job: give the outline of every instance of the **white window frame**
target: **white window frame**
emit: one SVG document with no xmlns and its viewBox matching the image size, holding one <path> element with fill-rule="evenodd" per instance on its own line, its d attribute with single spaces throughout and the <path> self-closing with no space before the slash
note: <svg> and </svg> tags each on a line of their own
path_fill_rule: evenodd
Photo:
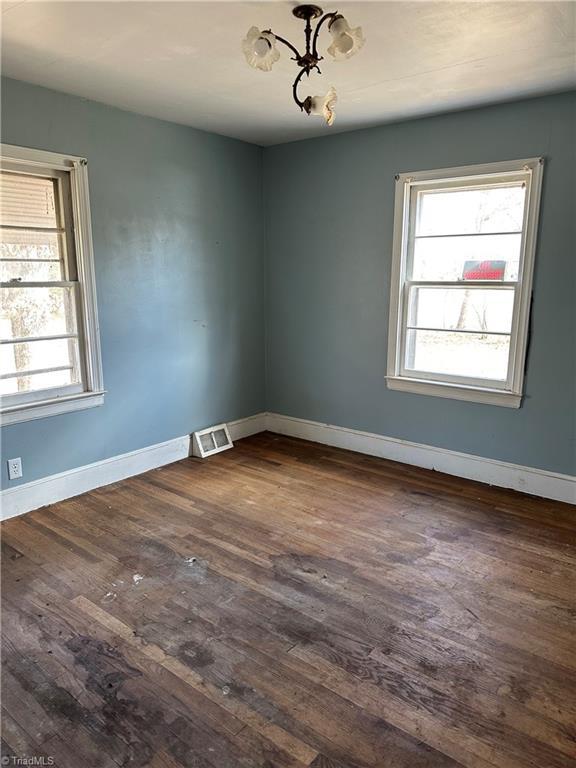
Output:
<svg viewBox="0 0 576 768">
<path fill-rule="evenodd" d="M 532 287 L 544 158 L 527 159 L 417 172 L 402 173 L 396 176 L 393 254 L 391 280 L 387 370 L 387 388 L 413 393 L 518 408 L 522 400 Z M 473 281 L 473 286 L 500 289 L 515 287 L 515 297 L 510 338 L 508 378 L 503 382 L 427 373 L 423 375 L 417 372 L 405 370 L 403 360 L 407 327 L 407 285 L 427 285 L 426 281 L 408 281 L 406 277 L 409 243 L 412 190 L 417 187 L 440 189 L 462 182 L 476 181 L 491 183 L 521 178 L 526 184 L 526 198 L 520 255 L 518 282 Z M 451 282 L 433 281 L 429 285 L 465 288 L 466 282 Z"/>
<path fill-rule="evenodd" d="M 68 173 L 70 178 L 73 235 L 75 248 L 75 261 L 77 273 L 79 322 L 79 351 L 82 363 L 82 383 L 76 387 L 57 388 L 29 393 L 18 402 L 11 396 L 3 396 L 0 411 L 0 422 L 2 426 L 102 405 L 104 401 L 104 390 L 99 333 L 89 197 L 87 162 L 85 158 L 4 144 L 0 144 L 0 166 L 9 170 L 27 169 L 27 173 L 36 166 L 40 172 L 46 169 Z"/>
</svg>

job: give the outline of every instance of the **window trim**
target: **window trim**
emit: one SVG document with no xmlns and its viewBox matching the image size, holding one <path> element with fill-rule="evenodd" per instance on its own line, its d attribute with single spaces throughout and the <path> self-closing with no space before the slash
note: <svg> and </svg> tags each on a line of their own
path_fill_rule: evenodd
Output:
<svg viewBox="0 0 576 768">
<path fill-rule="evenodd" d="M 393 247 L 391 276 L 387 366 L 386 382 L 389 389 L 425 395 L 518 408 L 522 402 L 533 276 L 541 195 L 544 157 L 532 158 L 484 164 L 403 173 L 396 175 Z M 474 177 L 496 180 L 517 174 L 522 171 L 528 174 L 521 249 L 522 270 L 518 277 L 516 300 L 510 337 L 509 377 L 505 388 L 488 386 L 477 379 L 466 383 L 404 375 L 402 371 L 404 363 L 402 359 L 403 337 L 406 332 L 405 270 L 407 261 L 410 215 L 410 195 L 412 188 L 436 182 L 469 182 Z"/>
<path fill-rule="evenodd" d="M 2 407 L 0 411 L 0 424 L 7 425 L 102 405 L 104 401 L 104 389 L 97 305 L 88 180 L 87 162 L 86 158 L 5 144 L 0 144 L 0 160 L 9 162 L 11 168 L 25 167 L 69 172 L 77 275 L 78 311 L 80 315 L 82 335 L 79 339 L 85 374 L 83 390 L 75 393 L 63 392 L 59 397 L 57 388 L 38 391 L 39 398 Z"/>
</svg>

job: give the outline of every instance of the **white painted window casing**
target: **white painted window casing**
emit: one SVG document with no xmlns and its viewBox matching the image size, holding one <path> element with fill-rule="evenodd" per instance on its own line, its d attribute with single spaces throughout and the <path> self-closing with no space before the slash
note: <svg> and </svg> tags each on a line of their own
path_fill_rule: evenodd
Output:
<svg viewBox="0 0 576 768">
<path fill-rule="evenodd" d="M 0 350 L 2 363 L 0 374 L 3 390 L 0 413 L 2 426 L 101 405 L 105 394 L 104 390 L 99 336 L 88 186 L 87 161 L 83 158 L 3 144 L 0 148 L 0 165 L 5 206 L 0 212 L 2 236 L 1 256 L 3 304 L 0 313 L 2 326 Z M 24 301 L 24 316 L 36 301 L 42 307 L 41 290 L 49 297 L 59 296 L 59 317 L 66 327 L 55 329 L 54 315 L 46 315 L 47 330 L 16 335 L 10 317 L 15 311 L 11 302 Z M 16 348 L 18 344 L 27 347 L 28 358 L 40 359 L 41 363 L 22 370 L 18 367 Z M 11 256 L 10 245 L 36 243 L 46 246 L 48 257 L 40 249 L 30 257 L 26 249 Z M 37 262 L 38 269 L 31 279 L 11 276 L 21 267 L 26 275 L 30 272 L 32 262 Z M 43 187 L 46 187 L 46 222 L 42 214 Z M 68 359 L 51 359 L 67 349 Z M 44 384 L 46 377 L 54 379 L 55 383 Z M 17 389 L 6 382 L 17 380 Z M 26 304 L 25 293 L 34 298 Z M 43 344 L 45 352 L 38 355 Z"/>
<path fill-rule="evenodd" d="M 522 401 L 534 261 L 543 171 L 543 158 L 533 158 L 488 164 L 400 174 L 396 178 L 393 255 L 391 281 L 387 375 L 389 389 L 517 408 Z"/>
</svg>

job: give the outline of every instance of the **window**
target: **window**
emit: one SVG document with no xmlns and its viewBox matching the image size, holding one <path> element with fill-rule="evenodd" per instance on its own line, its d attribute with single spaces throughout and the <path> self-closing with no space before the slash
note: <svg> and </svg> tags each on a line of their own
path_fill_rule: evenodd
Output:
<svg viewBox="0 0 576 768">
<path fill-rule="evenodd" d="M 392 270 L 387 383 L 389 388 L 423 394 L 517 407 L 521 404 L 543 160 L 533 159 L 399 175 L 397 179 L 393 264 Z"/>
<path fill-rule="evenodd" d="M 2 424 L 8 424 L 98 405 L 104 401 L 98 332 L 89 209 L 86 160 L 2 144 L 0 172 L 0 260 L 1 282 L 0 325 L 0 385 Z"/>
</svg>

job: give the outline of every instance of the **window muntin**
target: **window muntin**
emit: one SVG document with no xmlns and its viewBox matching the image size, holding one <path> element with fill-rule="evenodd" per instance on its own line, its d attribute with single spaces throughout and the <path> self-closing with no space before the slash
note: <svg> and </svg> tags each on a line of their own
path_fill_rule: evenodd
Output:
<svg viewBox="0 0 576 768">
<path fill-rule="evenodd" d="M 103 396 L 90 227 L 86 160 L 38 151 L 2 145 L 0 176 L 0 387 L 2 423 L 11 423 L 102 404 Z"/>
<path fill-rule="evenodd" d="M 524 352 L 541 163 L 537 160 L 512 163 L 483 168 L 450 169 L 446 172 L 405 175 L 399 178 L 400 192 L 397 196 L 396 230 L 391 307 L 388 382 L 394 388 L 409 390 L 409 380 L 445 386 L 429 393 L 450 396 L 445 385 L 469 389 L 498 391 L 517 395 L 521 393 Z M 413 391 L 424 392 L 420 383 Z M 536 189 L 534 182 L 535 168 L 538 176 Z"/>
</svg>

